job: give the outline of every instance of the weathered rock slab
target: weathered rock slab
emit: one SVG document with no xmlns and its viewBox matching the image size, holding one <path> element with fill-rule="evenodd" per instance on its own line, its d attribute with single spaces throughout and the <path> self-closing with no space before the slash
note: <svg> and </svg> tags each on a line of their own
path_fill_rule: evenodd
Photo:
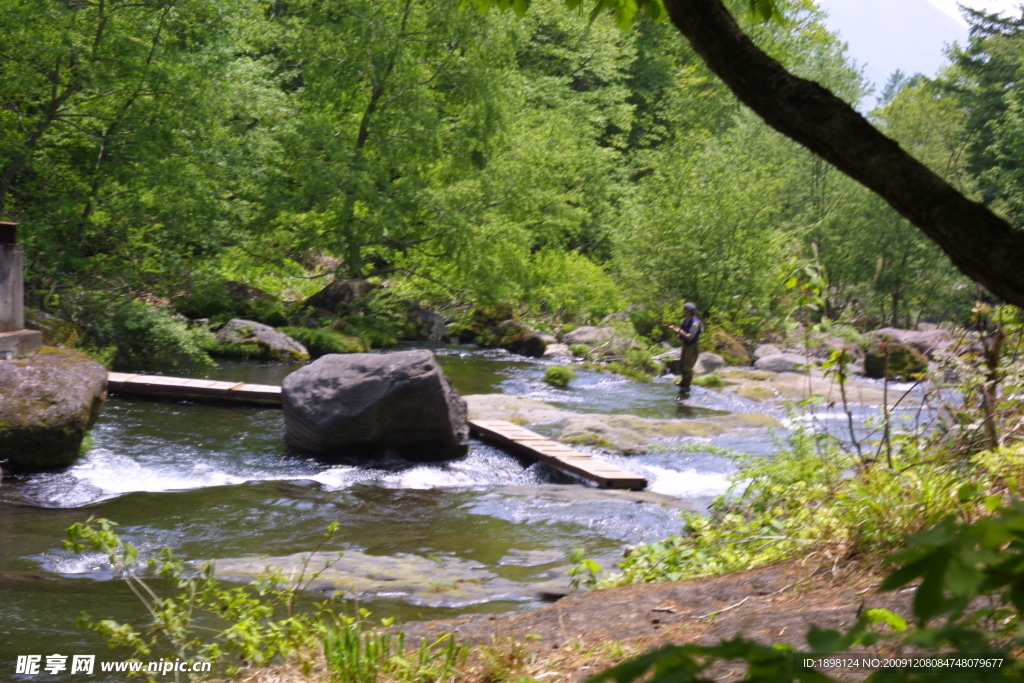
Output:
<svg viewBox="0 0 1024 683">
<path fill-rule="evenodd" d="M 296 361 L 309 359 L 310 355 L 307 349 L 295 339 L 267 325 L 253 321 L 238 319 L 232 319 L 218 332 L 217 339 L 218 344 L 250 346 L 261 355 L 270 360 L 289 360 Z"/>
<path fill-rule="evenodd" d="M 455 457 L 466 453 L 469 436 L 466 405 L 429 351 L 414 350 L 387 354 L 329 354 L 291 374 L 283 382 L 282 391 L 286 442 L 293 448 L 325 456 L 356 457 L 393 453 L 412 459 L 431 459 Z"/>
<path fill-rule="evenodd" d="M 529 398 L 496 394 L 466 396 L 470 417 L 474 419 L 502 419 L 521 425 L 545 425 L 545 433 L 556 432 L 552 437 L 571 444 L 598 447 L 627 454 L 636 454 L 649 451 L 652 444 L 687 437 L 708 437 L 723 433 L 749 429 L 780 426 L 778 422 L 769 415 L 757 413 L 735 413 L 727 415 L 676 420 L 644 418 L 625 414 L 612 415 L 587 413 L 575 413 Z"/>
<path fill-rule="evenodd" d="M 374 555 L 350 550 L 338 557 L 338 553 L 320 552 L 278 557 L 233 558 L 218 560 L 214 563 L 215 573 L 220 577 L 252 580 L 268 570 L 279 570 L 287 577 L 301 577 L 308 557 L 308 573 L 329 565 L 307 588 L 319 592 L 338 592 L 351 599 L 398 598 L 415 605 L 456 608 L 498 600 L 526 601 L 541 599 L 549 595 L 560 596 L 568 593 L 569 585 L 563 554 L 549 551 L 532 553 L 541 556 L 522 558 L 533 564 L 552 565 L 549 580 L 524 584 L 501 577 L 478 563 L 457 558 L 434 556 L 430 559 L 412 554 L 389 556 Z"/>
<path fill-rule="evenodd" d="M 106 399 L 107 373 L 105 368 L 83 354 L 74 351 L 45 347 L 27 358 L 0 360 L 0 461 L 7 460 L 3 467 L 12 471 L 31 471 L 57 469 L 69 466 L 78 459 L 83 438 L 98 416 Z"/>
<path fill-rule="evenodd" d="M 806 359 L 800 355 L 789 353 L 783 353 L 763 356 L 756 361 L 754 365 L 756 369 L 771 372 L 805 372 L 805 370 L 796 367 L 807 363 Z"/>
</svg>

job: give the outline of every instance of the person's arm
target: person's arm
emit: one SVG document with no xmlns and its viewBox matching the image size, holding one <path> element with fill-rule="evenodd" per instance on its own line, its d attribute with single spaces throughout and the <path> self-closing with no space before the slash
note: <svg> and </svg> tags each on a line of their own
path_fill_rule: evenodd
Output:
<svg viewBox="0 0 1024 683">
<path fill-rule="evenodd" d="M 673 325 L 669 325 L 669 329 L 677 334 L 686 341 L 690 341 L 693 337 L 693 333 L 688 333 L 678 327 Z"/>
</svg>

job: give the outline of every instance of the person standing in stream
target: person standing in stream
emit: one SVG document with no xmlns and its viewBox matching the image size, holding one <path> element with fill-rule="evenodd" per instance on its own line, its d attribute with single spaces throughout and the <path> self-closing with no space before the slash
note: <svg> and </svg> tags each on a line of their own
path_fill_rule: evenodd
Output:
<svg viewBox="0 0 1024 683">
<path fill-rule="evenodd" d="M 697 316 L 697 306 L 690 301 L 684 304 L 684 317 L 679 326 L 669 326 L 669 329 L 678 334 L 682 342 L 680 361 L 680 372 L 681 378 L 679 384 L 680 398 L 687 398 L 690 394 L 690 389 L 693 378 L 693 369 L 699 354 L 698 344 L 700 335 L 703 330 L 702 322 Z"/>
</svg>

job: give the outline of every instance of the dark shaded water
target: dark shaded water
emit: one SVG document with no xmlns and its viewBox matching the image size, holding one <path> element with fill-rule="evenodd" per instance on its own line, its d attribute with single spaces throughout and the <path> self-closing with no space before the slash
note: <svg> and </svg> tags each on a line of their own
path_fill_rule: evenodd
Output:
<svg viewBox="0 0 1024 683">
<path fill-rule="evenodd" d="M 94 516 L 118 521 L 122 535 L 137 546 L 144 559 L 166 545 L 188 560 L 288 555 L 313 549 L 328 523 L 339 522 L 340 533 L 325 550 L 355 551 L 371 556 L 416 556 L 440 563 L 471 563 L 476 571 L 513 582 L 516 588 L 472 601 L 439 599 L 428 606 L 404 595 L 381 595 L 361 601 L 378 617 L 393 616 L 400 620 L 442 618 L 464 613 L 530 609 L 542 605 L 532 585 L 564 581 L 568 553 L 580 546 L 606 566 L 612 566 L 625 545 L 652 541 L 680 531 L 680 507 L 701 505 L 727 489 L 732 463 L 719 456 L 669 445 L 657 453 L 631 457 L 601 456 L 649 478 L 654 495 L 643 498 L 585 488 L 561 474 L 524 462 L 477 441 L 464 459 L 427 465 L 388 461 L 360 467 L 332 465 L 288 454 L 282 441 L 283 422 L 280 410 L 111 398 L 95 430 L 92 450 L 75 466 L 61 473 L 5 478 L 0 485 L 0 680 L 81 680 L 81 676 L 20 677 L 13 673 L 17 654 L 95 654 L 108 661 L 125 656 L 106 649 L 96 635 L 74 627 L 81 611 L 103 618 L 140 619 L 142 609 L 123 583 L 111 576 L 101 557 L 70 555 L 59 548 L 67 526 Z M 541 381 L 546 362 L 460 347 L 436 347 L 442 365 L 461 393 L 502 393 L 528 396 L 575 412 L 628 413 L 661 419 L 681 416 L 669 381 L 644 384 L 607 374 L 581 371 L 568 390 L 552 389 Z M 276 384 L 298 365 L 226 363 L 216 368 L 178 368 L 173 374 Z M 683 417 L 766 410 L 759 405 L 731 395 L 698 388 Z M 717 437 L 713 444 L 761 454 L 773 451 L 772 436 L 761 432 Z M 98 674 L 86 680 L 123 680 Z"/>
</svg>

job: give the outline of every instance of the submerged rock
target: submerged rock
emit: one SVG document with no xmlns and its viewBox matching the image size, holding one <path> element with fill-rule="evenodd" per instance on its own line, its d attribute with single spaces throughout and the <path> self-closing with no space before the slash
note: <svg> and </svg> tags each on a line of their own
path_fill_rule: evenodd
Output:
<svg viewBox="0 0 1024 683">
<path fill-rule="evenodd" d="M 240 355 L 271 360 L 299 361 L 309 359 L 310 355 L 306 348 L 296 340 L 272 327 L 253 321 L 232 318 L 217 334 L 218 347 L 214 348 L 212 352 L 217 355 Z"/>
<path fill-rule="evenodd" d="M 466 396 L 471 419 L 502 419 L 521 425 L 545 425 L 545 433 L 556 432 L 553 438 L 572 444 L 597 447 L 628 454 L 649 452 L 651 445 L 662 441 L 687 437 L 708 437 L 726 432 L 746 429 L 780 426 L 774 418 L 760 413 L 737 413 L 719 416 L 674 420 L 645 418 L 623 414 L 572 413 L 534 399 L 497 394 Z"/>
<path fill-rule="evenodd" d="M 457 457 L 466 453 L 469 435 L 466 405 L 429 351 L 413 350 L 387 354 L 369 354 L 327 355 L 289 375 L 283 382 L 282 390 L 286 441 L 292 448 L 327 456 L 358 457 L 393 453 L 416 460 Z"/>
<path fill-rule="evenodd" d="M 27 471 L 56 469 L 70 466 L 78 459 L 85 434 L 97 418 L 106 399 L 107 373 L 105 368 L 83 354 L 69 350 L 44 347 L 27 358 L 0 361 L 0 461 L 5 461 L 3 468 L 10 471 Z"/>
<path fill-rule="evenodd" d="M 393 556 L 372 555 L 350 550 L 342 554 L 326 552 L 306 553 L 280 557 L 231 558 L 214 561 L 215 573 L 220 577 L 251 580 L 269 570 L 279 570 L 287 577 L 298 577 L 321 571 L 307 588 L 319 592 L 338 592 L 351 599 L 398 598 L 415 605 L 456 608 L 498 600 L 530 601 L 567 593 L 569 588 L 563 553 L 536 551 L 521 559 L 531 566 L 552 565 L 547 581 L 521 583 L 499 576 L 478 563 L 458 558 L 434 555 L 429 558 L 411 554 L 400 554 Z"/>
</svg>

